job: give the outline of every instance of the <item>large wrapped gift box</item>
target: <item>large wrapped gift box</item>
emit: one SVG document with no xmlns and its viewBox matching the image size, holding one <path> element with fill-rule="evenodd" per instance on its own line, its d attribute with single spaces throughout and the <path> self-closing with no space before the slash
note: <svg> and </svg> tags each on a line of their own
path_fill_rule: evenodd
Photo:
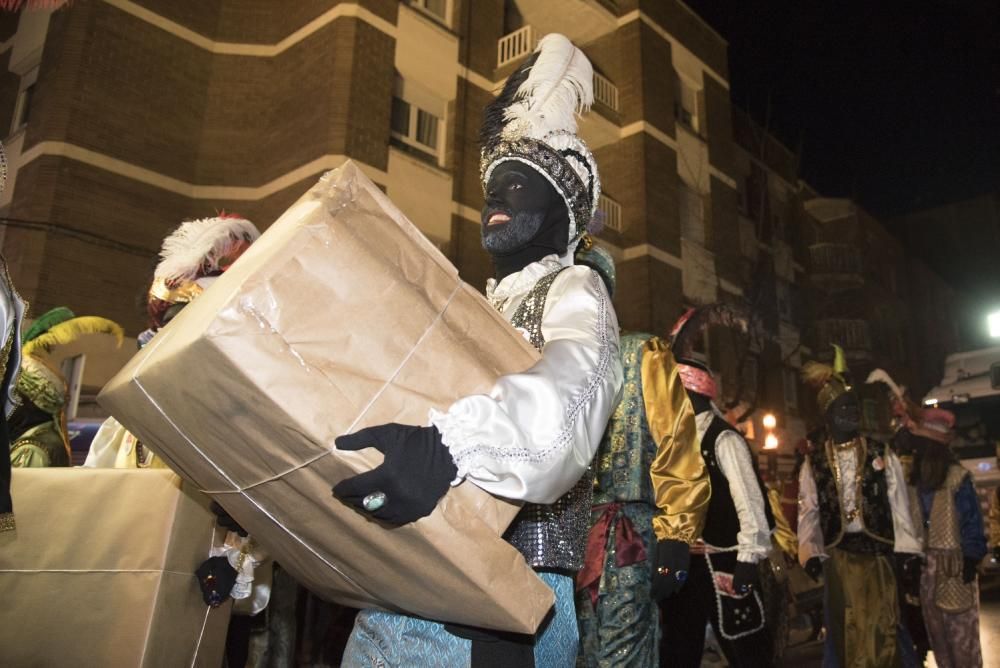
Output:
<svg viewBox="0 0 1000 668">
<path fill-rule="evenodd" d="M 230 605 L 211 610 L 204 603 L 193 571 L 207 558 L 216 534 L 216 517 L 208 508 L 208 499 L 167 470 L 51 469 L 14 469 L 12 483 L 17 529 L 0 535 L 0 662 L 6 666 L 138 666 L 201 666 L 217 668 L 222 662 Z"/>
<path fill-rule="evenodd" d="M 488 391 L 499 374 L 524 370 L 537 359 L 537 352 L 474 290 L 460 281 L 456 270 L 352 162 L 329 173 L 274 223 L 238 262 L 166 327 L 104 389 L 99 400 L 114 416 L 165 459 L 172 468 L 212 496 L 301 583 L 325 599 L 357 607 L 379 607 L 432 619 L 525 633 L 534 632 L 552 605 L 553 595 L 501 535 L 519 508 L 466 482 L 451 489 L 430 516 L 400 528 L 383 525 L 332 497 L 331 487 L 340 480 L 375 467 L 382 459 L 377 451 L 342 452 L 333 448 L 336 436 L 381 423 L 426 424 L 430 407 L 442 409 L 461 396 Z"/>
</svg>

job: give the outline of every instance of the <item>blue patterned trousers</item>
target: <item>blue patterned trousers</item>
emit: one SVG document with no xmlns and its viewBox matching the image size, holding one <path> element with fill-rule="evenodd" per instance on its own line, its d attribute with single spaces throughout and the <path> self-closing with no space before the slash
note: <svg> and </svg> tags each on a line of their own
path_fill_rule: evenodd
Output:
<svg viewBox="0 0 1000 668">
<path fill-rule="evenodd" d="M 342 668 L 458 668 L 469 667 L 471 662 L 471 641 L 452 635 L 440 623 L 399 614 L 370 609 L 361 611 L 358 615 L 341 664 Z M 579 648 L 579 634 L 574 603 L 574 580 L 566 576 L 543 572 L 537 574 L 555 592 L 555 613 L 547 621 L 536 637 L 534 652 L 535 666 L 549 668 L 574 668 Z"/>
</svg>

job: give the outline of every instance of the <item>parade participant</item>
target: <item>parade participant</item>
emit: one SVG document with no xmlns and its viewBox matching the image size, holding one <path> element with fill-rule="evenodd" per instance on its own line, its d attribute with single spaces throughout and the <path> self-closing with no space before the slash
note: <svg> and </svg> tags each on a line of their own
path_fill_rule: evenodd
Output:
<svg viewBox="0 0 1000 668">
<path fill-rule="evenodd" d="M 183 222 L 165 238 L 151 284 L 147 292 L 146 305 L 150 327 L 139 335 L 137 342 L 140 349 L 185 306 L 199 295 L 219 276 L 227 270 L 261 234 L 250 221 L 238 215 L 222 213 L 214 217 Z M 91 444 L 84 466 L 102 468 L 163 468 L 167 465 L 111 416 L 100 427 Z"/>
<path fill-rule="evenodd" d="M 601 189 L 595 160 L 576 132 L 574 113 L 591 105 L 593 72 L 587 57 L 560 34 L 543 38 L 534 54 L 508 79 L 499 97 L 487 107 L 481 135 L 481 173 L 486 201 L 482 213 L 482 243 L 493 260 L 497 277 L 487 282 L 487 300 L 541 352 L 541 359 L 527 371 L 500 377 L 489 393 L 461 398 L 444 411 L 431 411 L 429 427 L 384 424 L 338 438 L 335 446 L 346 451 L 376 446 L 386 457 L 376 469 L 338 482 L 333 491 L 339 499 L 389 526 L 408 523 L 430 514 L 450 486 L 466 480 L 497 496 L 526 502 L 505 535 L 556 594 L 555 608 L 534 637 L 513 638 L 452 626 L 455 636 L 438 623 L 378 610 L 361 610 L 345 654 L 343 666 L 445 666 L 480 665 L 572 667 L 579 647 L 573 576 L 582 564 L 592 496 L 592 475 L 587 473 L 622 386 L 617 320 L 603 278 L 590 267 L 573 264 L 575 247 L 593 219 Z"/>
<path fill-rule="evenodd" d="M 707 366 L 693 359 L 678 359 L 680 376 L 693 405 L 701 452 L 709 474 L 711 495 L 702 538 L 692 547 L 692 559 L 687 582 L 674 597 L 661 602 L 663 633 L 661 648 L 661 665 L 695 667 L 701 664 L 707 621 L 711 624 L 726 659 L 733 666 L 771 666 L 773 661 L 773 640 L 766 624 L 758 563 L 765 559 L 771 549 L 771 534 L 774 524 L 763 483 L 760 478 L 749 446 L 741 434 L 725 421 L 715 404 L 716 384 Z"/>
<path fill-rule="evenodd" d="M 977 581 L 977 566 L 987 552 L 982 515 L 970 472 L 961 465 L 948 446 L 953 436 L 954 414 L 943 409 L 923 408 L 920 421 L 909 429 L 915 459 L 910 480 L 911 505 L 922 531 L 926 560 L 920 580 L 920 601 L 924 621 L 936 663 L 941 668 L 974 668 L 983 664 L 979 632 L 979 593 Z"/>
<path fill-rule="evenodd" d="M 900 614 L 898 633 L 903 668 L 922 666 L 931 648 L 921 606 L 920 583 L 920 563 L 913 559 L 906 572 L 897 573 L 897 585 Z M 898 385 L 885 370 L 878 368 L 872 371 L 866 380 L 866 385 L 883 384 L 887 391 L 884 396 L 889 399 L 891 420 L 890 428 L 895 431 L 890 444 L 899 459 L 905 480 L 911 480 L 913 468 L 913 446 L 912 429 L 918 425 L 921 409 L 906 394 L 905 388 Z M 918 506 L 914 501 L 911 489 L 910 509 L 915 531 L 920 534 L 919 520 L 921 516 Z M 876 401 L 882 398 L 876 394 Z"/>
<path fill-rule="evenodd" d="M 14 287 L 9 275 L 6 259 L 0 254 L 0 337 L 0 417 L 0 446 L 5 447 L 4 452 L 9 452 L 10 440 L 9 420 L 19 401 L 15 389 L 20 367 L 21 351 L 21 340 L 20 331 L 27 305 L 20 297 Z M 0 457 L 0 533 L 12 531 L 16 528 L 10 491 L 11 477 L 11 467 L 9 458 Z M 2 144 L 0 144 L 0 193 L 6 187 L 7 165 L 6 156 Z"/>
<path fill-rule="evenodd" d="M 14 289 L 7 268 L 6 260 L 0 255 L 0 334 L 3 342 L 0 351 L 0 393 L 0 443 L 9 450 L 11 440 L 9 426 L 9 421 L 19 400 L 15 387 L 21 360 L 20 328 L 26 306 Z M 10 492 L 11 474 L 11 463 L 9 457 L 0 457 L 0 533 L 15 530 L 15 523 L 13 505 Z M 4 173 L 6 168 L 6 162 L 2 161 Z M 4 154 L 0 148 L 0 159 Z"/>
<path fill-rule="evenodd" d="M 104 334 L 113 336 L 120 347 L 124 337 L 123 329 L 115 322 L 96 316 L 77 317 L 67 307 L 57 307 L 40 316 L 25 333 L 22 348 L 21 369 L 16 388 L 20 404 L 11 417 L 9 423 L 11 440 L 10 451 L 11 466 L 19 467 L 71 466 L 71 453 L 66 423 L 65 406 L 68 397 L 68 382 L 53 364 L 48 354 L 57 347 L 68 344 L 87 334 Z"/>
<path fill-rule="evenodd" d="M 188 304 L 198 297 L 241 256 L 261 234 L 255 225 L 238 214 L 222 213 L 217 216 L 183 222 L 165 238 L 146 298 L 149 328 L 139 335 L 137 342 L 141 349 Z M 248 651 L 249 620 L 268 606 L 272 592 L 271 563 L 267 553 L 214 501 L 211 507 L 227 531 L 221 543 L 212 547 L 209 557 L 196 571 L 206 604 L 216 608 L 231 597 L 234 602 L 226 659 L 233 665 L 248 665 L 248 655 L 259 657 L 264 650 Z M 167 468 L 167 464 L 112 416 L 106 419 L 96 434 L 84 465 L 93 468 Z M 241 642 L 230 641 L 238 634 Z M 252 659 L 249 665 L 258 665 Z"/>
<path fill-rule="evenodd" d="M 687 576 L 690 545 L 701 534 L 710 494 L 708 474 L 701 457 L 693 413 L 669 345 L 657 336 L 632 332 L 621 337 L 621 355 L 624 372 L 624 394 L 609 423 L 595 461 L 596 475 L 593 507 L 585 563 L 577 578 L 577 603 L 582 639 L 583 664 L 589 668 L 627 666 L 643 667 L 659 665 L 660 613 L 657 603 L 679 589 Z"/>
<path fill-rule="evenodd" d="M 894 666 L 898 664 L 897 626 L 900 618 L 892 553 L 902 572 L 911 569 L 921 551 L 911 519 L 904 478 L 899 459 L 888 446 L 860 435 L 860 404 L 845 374 L 847 370 L 842 350 L 835 345 L 834 366 L 810 362 L 803 369 L 803 378 L 818 389 L 818 407 L 827 424 L 826 442 L 809 452 L 799 474 L 799 561 L 814 578 L 823 573 L 825 584 L 825 611 L 830 649 L 839 666 Z"/>
</svg>

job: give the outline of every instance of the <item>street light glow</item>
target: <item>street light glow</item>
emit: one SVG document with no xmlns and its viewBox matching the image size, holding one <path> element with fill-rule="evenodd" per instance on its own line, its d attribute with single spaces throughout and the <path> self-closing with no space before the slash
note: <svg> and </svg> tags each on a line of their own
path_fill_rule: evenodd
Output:
<svg viewBox="0 0 1000 668">
<path fill-rule="evenodd" d="M 775 415 L 771 413 L 768 413 L 763 416 L 762 421 L 764 428 L 769 429 L 774 429 L 776 426 L 776 419 Z"/>
<path fill-rule="evenodd" d="M 1000 311 L 987 315 L 987 319 L 989 330 L 990 338 L 1000 338 Z"/>
<path fill-rule="evenodd" d="M 765 439 L 764 450 L 773 450 L 778 448 L 779 442 L 777 437 L 772 433 L 768 433 Z"/>
</svg>

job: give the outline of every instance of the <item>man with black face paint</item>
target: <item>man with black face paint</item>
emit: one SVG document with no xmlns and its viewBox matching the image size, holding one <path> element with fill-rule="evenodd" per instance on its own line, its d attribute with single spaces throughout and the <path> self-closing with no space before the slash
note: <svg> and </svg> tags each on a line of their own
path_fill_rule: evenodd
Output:
<svg viewBox="0 0 1000 668">
<path fill-rule="evenodd" d="M 489 393 L 461 398 L 444 411 L 431 410 L 429 427 L 386 424 L 336 439 L 338 449 L 379 448 L 386 456 L 378 468 L 337 483 L 333 491 L 339 499 L 384 522 L 402 525 L 430 514 L 450 486 L 466 480 L 496 495 L 526 503 L 504 536 L 555 592 L 555 608 L 533 637 L 512 637 L 374 610 L 361 610 L 344 656 L 343 666 L 529 666 L 574 667 L 580 641 L 574 605 L 574 572 L 581 568 L 590 512 L 593 477 L 589 468 L 610 415 L 621 395 L 622 378 L 617 320 L 603 278 L 592 268 L 574 264 L 574 252 L 595 213 L 601 188 L 595 160 L 576 132 L 575 112 L 591 105 L 593 71 L 586 57 L 562 35 L 549 35 L 540 41 L 537 52 L 509 78 L 498 99 L 487 107 L 481 136 L 481 175 L 486 202 L 482 214 L 482 242 L 494 261 L 496 273 L 486 286 L 487 300 L 541 352 L 541 359 L 525 372 L 501 377 Z"/>
<path fill-rule="evenodd" d="M 842 349 L 835 345 L 834 367 L 811 362 L 802 369 L 805 380 L 818 388 L 818 406 L 826 421 L 828 440 L 808 455 L 800 472 L 798 536 L 800 562 L 812 576 L 825 575 L 825 603 L 829 646 L 839 666 L 897 666 L 900 659 L 897 638 L 899 612 L 893 554 L 899 564 L 918 557 L 922 551 L 911 519 L 904 476 L 899 459 L 889 447 L 861 435 L 861 408 L 856 394 L 845 377 L 846 367 Z"/>
<path fill-rule="evenodd" d="M 499 164 L 493 171 L 485 190 L 486 201 L 482 214 L 482 245 L 492 257 L 496 272 L 496 279 L 500 280 L 549 255 L 564 256 L 567 250 L 569 221 L 567 209 L 553 186 L 535 169 L 519 162 L 510 161 Z"/>
</svg>

